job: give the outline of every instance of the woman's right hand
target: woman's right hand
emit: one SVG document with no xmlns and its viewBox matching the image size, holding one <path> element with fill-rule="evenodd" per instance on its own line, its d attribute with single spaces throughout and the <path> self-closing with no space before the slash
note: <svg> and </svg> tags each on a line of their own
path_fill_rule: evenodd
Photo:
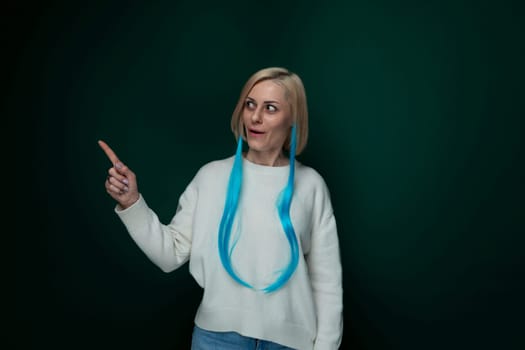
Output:
<svg viewBox="0 0 525 350">
<path fill-rule="evenodd" d="M 128 208 L 139 199 L 139 195 L 136 178 L 135 174 L 125 165 L 121 162 L 111 148 L 103 141 L 99 140 L 98 143 L 113 165 L 108 171 L 108 175 L 105 182 L 105 187 L 108 194 L 119 203 L 123 210 L 124 209 Z"/>
</svg>

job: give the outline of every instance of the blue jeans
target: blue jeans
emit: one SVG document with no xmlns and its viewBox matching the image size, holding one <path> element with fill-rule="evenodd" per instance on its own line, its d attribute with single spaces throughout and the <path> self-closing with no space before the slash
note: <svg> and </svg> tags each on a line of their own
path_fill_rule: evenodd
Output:
<svg viewBox="0 0 525 350">
<path fill-rule="evenodd" d="M 218 332 L 205 330 L 196 326 L 195 325 L 193 332 L 191 350 L 270 350 L 293 350 L 293 349 L 273 342 L 247 337 L 241 335 L 235 332 Z"/>
</svg>

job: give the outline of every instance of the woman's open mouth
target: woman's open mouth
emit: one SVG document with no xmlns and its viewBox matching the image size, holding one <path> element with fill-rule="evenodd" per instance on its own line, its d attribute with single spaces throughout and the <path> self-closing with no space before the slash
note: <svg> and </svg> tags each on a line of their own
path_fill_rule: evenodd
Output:
<svg viewBox="0 0 525 350">
<path fill-rule="evenodd" d="M 249 133 L 253 136 L 259 136 L 264 134 L 264 132 L 263 131 L 259 131 L 254 129 L 249 129 Z"/>
</svg>

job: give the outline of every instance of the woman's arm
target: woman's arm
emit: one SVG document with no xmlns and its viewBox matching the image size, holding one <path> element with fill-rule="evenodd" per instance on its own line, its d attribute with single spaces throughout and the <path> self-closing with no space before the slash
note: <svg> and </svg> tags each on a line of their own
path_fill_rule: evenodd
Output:
<svg viewBox="0 0 525 350">
<path fill-rule="evenodd" d="M 324 185 L 321 195 L 317 197 L 314 203 L 313 228 L 310 251 L 306 257 L 316 307 L 317 319 L 317 334 L 314 349 L 319 350 L 323 349 L 330 350 L 338 349 L 342 339 L 343 323 L 342 270 L 336 221 L 333 212 L 328 191 Z"/>
<path fill-rule="evenodd" d="M 148 206 L 142 195 L 137 202 L 125 210 L 114 209 L 126 227 L 131 237 L 152 262 L 165 272 L 170 272 L 176 269 L 188 261 L 191 249 L 193 212 L 196 198 L 190 185 L 180 198 L 178 207 L 176 213 L 168 226 L 161 223 L 158 217 Z"/>
</svg>

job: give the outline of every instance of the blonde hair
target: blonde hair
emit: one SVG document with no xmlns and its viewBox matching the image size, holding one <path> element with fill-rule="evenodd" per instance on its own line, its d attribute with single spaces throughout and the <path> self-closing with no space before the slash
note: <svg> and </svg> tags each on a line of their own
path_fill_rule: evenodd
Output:
<svg viewBox="0 0 525 350">
<path fill-rule="evenodd" d="M 241 91 L 240 96 L 232 115 L 231 122 L 231 129 L 237 140 L 240 136 L 245 139 L 242 115 L 246 98 L 254 86 L 258 83 L 265 80 L 271 80 L 283 87 L 285 91 L 285 97 L 290 106 L 292 117 L 297 129 L 297 136 L 296 155 L 300 154 L 306 145 L 308 137 L 308 113 L 305 89 L 301 79 L 298 75 L 284 68 L 278 67 L 268 67 L 260 70 L 253 74 L 247 81 Z M 283 146 L 284 150 L 289 151 L 291 139 L 289 135 Z"/>
</svg>

